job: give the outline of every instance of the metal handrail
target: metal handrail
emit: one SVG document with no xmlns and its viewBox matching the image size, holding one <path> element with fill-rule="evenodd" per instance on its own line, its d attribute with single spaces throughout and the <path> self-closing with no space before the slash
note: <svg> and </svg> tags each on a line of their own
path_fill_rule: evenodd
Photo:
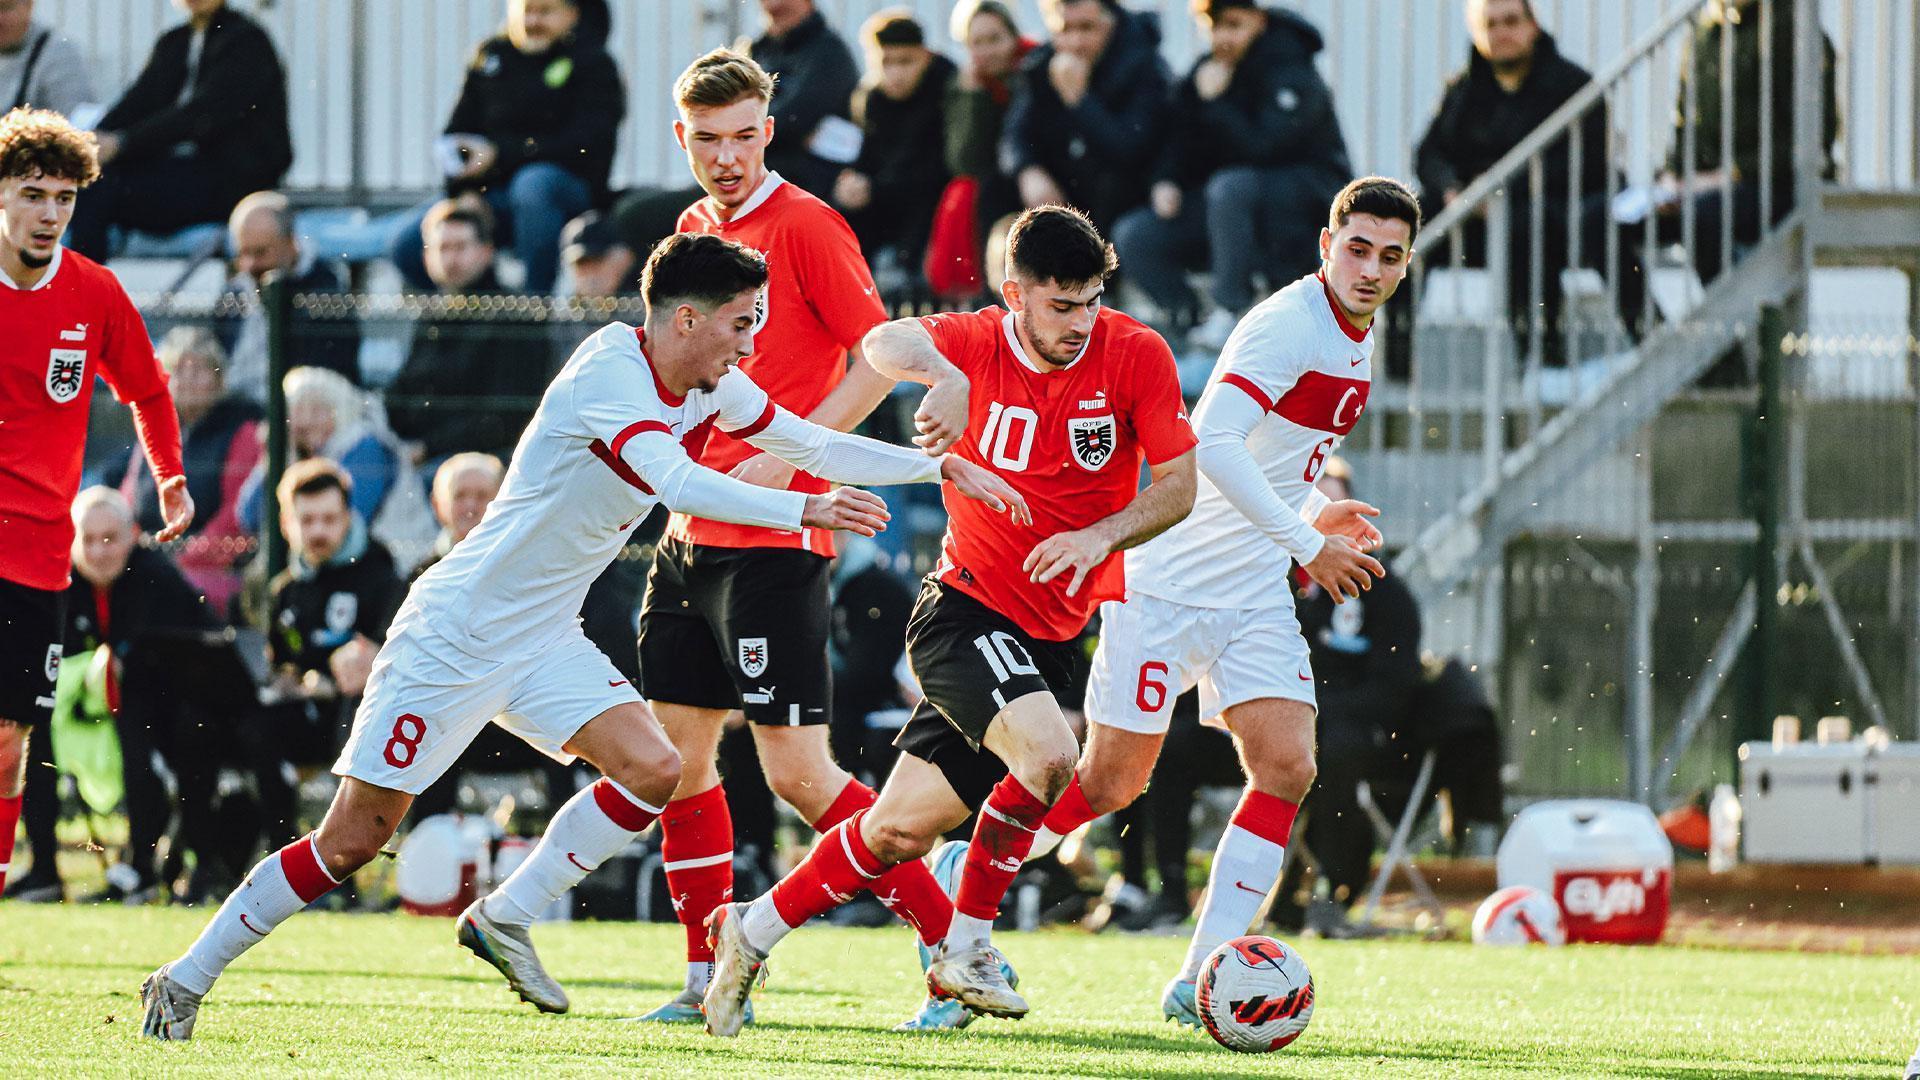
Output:
<svg viewBox="0 0 1920 1080">
<path fill-rule="evenodd" d="M 1423 232 L 1439 235 L 1450 231 L 1477 212 L 1535 157 L 1574 126 L 1585 113 L 1633 72 L 1637 65 L 1661 46 L 1677 27 L 1698 17 L 1702 10 L 1719 0 L 1696 0 L 1689 6 L 1683 6 L 1667 14 L 1617 59 L 1553 112 L 1539 126 L 1497 162 L 1469 183 L 1462 193 L 1423 226 Z"/>
</svg>

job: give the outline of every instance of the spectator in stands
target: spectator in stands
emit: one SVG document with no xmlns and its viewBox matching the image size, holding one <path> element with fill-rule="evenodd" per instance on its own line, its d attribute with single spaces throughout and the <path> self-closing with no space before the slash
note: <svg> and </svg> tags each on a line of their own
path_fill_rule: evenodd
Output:
<svg viewBox="0 0 1920 1080">
<path fill-rule="evenodd" d="M 1659 205 L 1658 236 L 1664 244 L 1682 239 L 1681 200 L 1693 199 L 1696 235 L 1695 267 L 1703 283 L 1711 283 L 1721 272 L 1720 230 L 1727 210 L 1721 191 L 1722 178 L 1731 172 L 1731 209 L 1735 244 L 1753 245 L 1761 236 L 1763 36 L 1771 36 L 1771 113 L 1770 208 L 1774 224 L 1796 205 L 1794 158 L 1795 99 L 1810 91 L 1796 71 L 1794 3 L 1777 0 L 1768 5 L 1772 33 L 1762 26 L 1759 0 L 1728 0 L 1709 9 L 1710 18 L 1697 26 L 1674 108 L 1675 128 Z M 1820 178 L 1829 181 L 1836 175 L 1833 151 L 1839 128 L 1835 78 L 1835 53 L 1830 37 L 1820 32 L 1822 120 L 1819 140 Z M 1688 97 L 1692 94 L 1698 123 L 1692 167 L 1685 160 L 1685 123 Z M 1732 32 L 1732 71 L 1722 70 L 1722 34 Z M 1734 115 L 1725 117 L 1721 111 L 1723 86 L 1731 78 Z M 1724 125 L 1731 122 L 1732 161 L 1720 159 Z"/>
<path fill-rule="evenodd" d="M 1129 275 L 1166 314 L 1196 310 L 1187 271 L 1209 266 L 1214 309 L 1191 335 L 1195 347 L 1218 351 L 1254 300 L 1254 276 L 1261 273 L 1272 290 L 1314 270 L 1319 211 L 1352 175 L 1329 87 L 1313 63 L 1324 42 L 1316 29 L 1294 13 L 1264 8 L 1255 0 L 1197 0 L 1195 17 L 1210 37 L 1210 50 L 1174 90 L 1167 133 L 1155 170 L 1149 205 L 1132 210 L 1116 225 L 1115 242 Z"/>
<path fill-rule="evenodd" d="M 861 39 L 868 71 L 852 97 L 852 117 L 862 132 L 860 157 L 838 175 L 833 200 L 847 214 L 870 262 L 879 259 L 917 278 L 935 205 L 948 179 L 944 158 L 946 96 L 956 69 L 951 61 L 926 47 L 924 29 L 907 8 L 891 8 L 875 14 L 862 26 Z"/>
<path fill-rule="evenodd" d="M 1331 887 L 1332 899 L 1343 908 L 1363 891 L 1368 880 L 1376 833 L 1355 797 L 1359 780 L 1376 778 L 1387 765 L 1388 734 L 1403 729 L 1423 681 L 1420 651 L 1420 616 L 1412 594 L 1396 575 L 1388 575 L 1359 597 L 1336 605 L 1329 593 L 1310 582 L 1298 593 L 1298 617 L 1309 646 L 1319 705 L 1317 722 L 1318 776 L 1305 803 L 1304 839 Z M 1331 499 L 1351 499 L 1351 470 L 1341 458 L 1329 458 L 1316 486 Z"/>
<path fill-rule="evenodd" d="M 1145 201 L 1146 177 L 1161 146 L 1164 108 L 1172 78 L 1160 54 L 1158 25 L 1147 16 L 1126 12 L 1116 0 L 1044 0 L 1042 7 L 1053 38 L 1030 53 L 1017 78 L 1002 140 L 1002 168 L 1016 178 L 1024 205 L 1067 204 L 1085 210 L 1102 230 L 1110 230 L 1120 215 Z"/>
<path fill-rule="evenodd" d="M 281 273 L 296 294 L 345 294 L 347 285 L 334 267 L 305 250 L 296 238 L 293 211 L 288 196 L 272 190 L 250 193 L 235 206 L 228 220 L 228 238 L 234 272 L 223 295 L 217 329 L 228 352 L 227 385 L 231 391 L 260 405 L 265 403 L 268 379 L 266 315 L 259 302 L 259 291 L 269 274 Z M 326 318 L 297 305 L 292 312 L 288 368 L 305 366 L 331 369 L 357 385 L 361 380 L 358 361 L 360 341 L 357 323 L 343 315 Z"/>
<path fill-rule="evenodd" d="M 547 339 L 538 324 L 505 324 L 449 312 L 424 319 L 417 324 L 405 364 L 387 389 L 387 413 L 393 432 L 406 442 L 411 463 L 434 469 L 447 455 L 466 450 L 482 450 L 506 459 L 535 408 L 550 371 Z M 494 293 L 500 291 L 494 272 L 493 220 L 485 206 L 449 199 L 435 205 L 423 224 L 427 270 L 439 293 L 449 296 Z"/>
<path fill-rule="evenodd" d="M 766 167 L 822 199 L 831 199 L 837 175 L 858 153 L 856 130 L 848 120 L 852 96 L 860 80 L 851 50 L 816 9 L 815 0 L 759 0 L 767 25 L 766 32 L 750 44 L 750 57 L 778 78 L 769 112 L 775 120 L 774 134 L 767 148 Z"/>
<path fill-rule="evenodd" d="M 986 236 L 1006 231 L 1000 223 L 1023 208 L 1015 177 L 1001 169 L 999 149 L 1018 69 L 1036 43 L 1022 36 L 1009 7 L 1000 0 L 959 0 L 952 14 L 951 35 L 966 46 L 967 58 L 950 87 L 946 107 L 945 161 L 957 184 L 973 185 L 972 216 L 957 223 L 936 220 L 936 238 L 943 228 L 960 228 L 967 246 L 960 257 L 972 260 L 973 266 L 960 275 L 976 291 L 996 292 L 1002 268 L 983 251 Z M 961 290 L 938 280 L 932 282 L 936 293 L 967 301 Z M 942 214 L 949 212 L 943 200 Z"/>
<path fill-rule="evenodd" d="M 935 208 L 949 177 L 944 160 L 946 95 L 955 73 L 954 63 L 927 48 L 923 27 L 905 8 L 891 8 L 874 15 L 862 27 L 861 38 L 869 70 L 852 98 L 853 117 L 863 134 L 859 158 L 836 179 L 832 201 L 846 214 L 877 277 L 883 280 L 918 279 Z"/>
<path fill-rule="evenodd" d="M 505 29 L 478 47 L 438 147 L 449 196 L 478 191 L 492 208 L 525 273 L 524 291 L 541 296 L 551 293 L 559 266 L 559 236 L 566 222 L 591 206 L 604 205 L 619 125 L 625 110 L 625 92 L 617 67 L 605 47 L 605 28 L 582 34 L 580 0 L 508 0 Z M 411 286 L 424 289 L 431 276 L 420 257 L 421 224 L 429 205 L 397 233 L 391 258 Z"/>
<path fill-rule="evenodd" d="M 189 490 L 199 511 L 177 555 L 181 572 L 205 593 L 212 610 L 224 613 L 241 583 L 232 568 L 252 547 L 251 530 L 242 525 L 239 516 L 243 489 L 261 459 L 261 410 L 257 404 L 228 392 L 224 383 L 226 356 L 214 334 L 199 327 L 177 326 L 162 339 L 156 355 L 167 373 L 182 432 L 182 449 Z M 157 533 L 164 524 L 157 490 L 137 448 L 132 453 L 117 486 L 133 507 L 140 529 Z"/>
<path fill-rule="evenodd" d="M 77 110 L 96 101 L 86 58 L 78 46 L 69 38 L 47 26 L 33 21 L 34 0 L 0 0 L 0 99 L 10 102 L 6 109 L 28 106 L 53 110 L 71 118 Z"/>
<path fill-rule="evenodd" d="M 1540 27 L 1530 0 L 1469 0 L 1465 11 L 1473 46 L 1467 67 L 1448 83 L 1437 112 L 1415 151 L 1423 214 L 1430 220 L 1593 80 L 1586 70 L 1559 53 L 1552 36 Z M 1605 194 L 1612 165 L 1608 157 L 1608 115 L 1602 101 L 1583 114 L 1578 126 L 1580 176 L 1570 176 L 1568 139 L 1564 136 L 1548 144 L 1541 161 L 1542 187 L 1536 194 L 1525 171 L 1508 186 L 1508 312 L 1522 337 L 1537 303 L 1545 321 L 1544 359 L 1557 364 L 1565 360 L 1560 321 L 1563 296 L 1560 273 L 1569 263 L 1569 186 L 1579 203 L 1575 226 L 1581 230 L 1582 263 L 1596 267 L 1603 265 L 1610 218 Z M 1619 306 L 1631 329 L 1635 330 L 1644 289 L 1636 244 L 1622 239 L 1617 276 Z M 1542 199 L 1541 296 L 1530 297 L 1532 201 Z M 1485 265 L 1485 220 L 1474 219 L 1463 230 L 1465 265 Z M 1423 254 L 1428 266 L 1445 266 L 1451 254 L 1440 241 Z"/>
<path fill-rule="evenodd" d="M 103 645 L 109 654 L 105 695 L 119 741 L 120 769 L 129 833 L 117 862 L 108 869 L 106 888 L 85 898 L 85 902 L 147 903 L 158 891 L 156 852 L 171 815 L 166 787 L 153 762 L 158 749 L 178 778 L 183 776 L 177 739 L 197 743 L 191 730 L 207 723 L 175 694 L 174 675 L 142 655 L 141 646 L 152 631 L 214 629 L 218 624 L 202 598 L 159 550 L 136 543 L 140 531 L 126 498 L 112 488 L 94 487 L 81 491 L 74 504 L 73 579 L 67 591 L 64 654 L 73 664 L 85 666 Z M 59 899 L 62 887 L 55 863 L 59 809 L 57 761 L 73 763 L 74 749 L 55 745 L 61 725 L 55 724 L 50 739 L 34 739 L 24 811 L 34 870 L 8 893 L 15 898 Z M 181 784 L 183 816 L 192 821 L 199 808 L 188 804 L 211 796 L 211 786 Z M 186 763 L 189 777 L 208 781 L 213 773 Z"/>
<path fill-rule="evenodd" d="M 561 234 L 561 258 L 568 271 L 572 296 L 583 299 L 610 299 L 638 296 L 640 260 L 634 248 L 627 244 L 613 220 L 598 211 L 588 211 L 569 222 Z"/>
<path fill-rule="evenodd" d="M 409 582 L 416 580 L 441 559 L 478 524 L 498 492 L 506 470 L 500 459 L 490 454 L 467 452 L 453 455 L 440 465 L 433 478 L 431 502 L 433 513 L 441 528 L 428 554 L 409 574 Z M 623 647 L 610 655 L 633 651 Z"/>
<path fill-rule="evenodd" d="M 301 765 L 330 765 L 342 744 L 357 700 L 364 690 L 374 656 L 405 593 L 390 553 L 369 535 L 366 523 L 351 511 L 352 479 L 334 461 L 311 457 L 288 467 L 277 486 L 282 528 L 290 546 L 289 566 L 270 583 L 269 650 L 275 673 L 273 691 L 286 702 L 272 717 L 273 736 L 287 761 Z M 277 785 L 260 793 L 271 844 L 298 836 L 292 787 Z"/>
<path fill-rule="evenodd" d="M 69 247 L 103 262 L 109 253 L 110 227 L 168 234 L 190 225 L 223 221 L 242 197 L 251 192 L 278 187 L 292 161 L 285 74 L 271 38 L 257 21 L 231 8 L 224 0 L 175 0 L 188 13 L 188 22 L 163 33 L 139 76 L 102 118 L 97 128 L 102 176 L 77 203 L 67 237 Z"/>
<path fill-rule="evenodd" d="M 334 372 L 319 368 L 300 367 L 289 372 L 284 383 L 291 462 L 320 457 L 339 466 L 351 480 L 350 509 L 370 528 L 395 490 L 402 471 L 401 453 L 390 433 L 386 432 L 371 408 L 366 394 Z M 250 477 L 241 498 L 240 524 L 249 532 L 257 532 L 262 522 L 264 467 Z"/>
</svg>

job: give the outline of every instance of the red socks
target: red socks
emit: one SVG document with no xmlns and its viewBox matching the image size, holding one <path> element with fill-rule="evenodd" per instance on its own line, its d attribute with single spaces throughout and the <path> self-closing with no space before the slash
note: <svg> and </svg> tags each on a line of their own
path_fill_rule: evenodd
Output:
<svg viewBox="0 0 1920 1080">
<path fill-rule="evenodd" d="M 860 811 L 825 833 L 801 864 L 778 882 L 771 891 L 771 898 L 783 921 L 790 927 L 796 927 L 854 898 L 861 890 L 871 888 L 885 868 L 861 837 L 859 827 L 865 811 Z"/>
<path fill-rule="evenodd" d="M 958 913 L 990 922 L 998 916 L 1000 903 L 1030 850 L 1036 830 L 1048 813 L 1049 805 L 1030 792 L 1010 773 L 995 787 L 980 810 L 954 905 Z"/>
<path fill-rule="evenodd" d="M 922 860 L 914 859 L 885 869 L 871 887 L 876 898 L 895 915 L 914 928 L 923 944 L 933 945 L 946 936 L 954 907 Z M 823 834 L 877 801 L 875 792 L 857 779 L 852 778 L 814 827 Z"/>
<path fill-rule="evenodd" d="M 1067 789 L 1046 814 L 1043 823 L 1045 828 L 1059 837 L 1069 836 L 1080 827 L 1100 816 L 1093 810 L 1084 794 L 1077 770 Z"/>
<path fill-rule="evenodd" d="M 686 932 L 688 962 L 711 962 L 713 957 L 704 922 L 710 913 L 733 897 L 733 828 L 723 786 L 717 785 L 703 792 L 668 803 L 660 816 L 664 870 L 677 917 Z"/>
<path fill-rule="evenodd" d="M 24 795 L 16 795 L 9 798 L 0 797 L 0 888 L 6 883 L 11 856 L 15 843 L 17 828 Z"/>
<path fill-rule="evenodd" d="M 1284 848 L 1288 844 L 1291 831 L 1299 808 L 1299 804 L 1248 787 L 1230 819 L 1232 824 L 1247 832 Z"/>
<path fill-rule="evenodd" d="M 281 870 L 294 893 L 303 904 L 310 903 L 335 888 L 338 884 L 326 869 L 320 858 L 314 843 L 314 834 L 309 834 L 277 852 Z"/>
</svg>

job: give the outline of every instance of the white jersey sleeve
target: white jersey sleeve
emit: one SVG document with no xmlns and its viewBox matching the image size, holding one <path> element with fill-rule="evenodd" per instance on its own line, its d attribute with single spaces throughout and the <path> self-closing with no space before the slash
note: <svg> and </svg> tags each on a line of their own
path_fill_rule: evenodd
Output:
<svg viewBox="0 0 1920 1080">
<path fill-rule="evenodd" d="M 940 482 L 942 460 L 911 447 L 901 447 L 855 435 L 838 432 L 799 417 L 772 402 L 747 374 L 736 368 L 721 379 L 713 395 L 720 410 L 717 422 L 723 430 L 816 476 L 841 483 L 869 485 Z"/>
<path fill-rule="evenodd" d="M 1198 436 L 1197 465 L 1223 497 L 1302 566 L 1317 557 L 1326 540 L 1304 516 L 1305 507 L 1290 507 L 1273 489 L 1246 443 L 1268 410 L 1238 386 L 1224 378 L 1209 386 L 1196 409 L 1194 421 Z"/>
</svg>

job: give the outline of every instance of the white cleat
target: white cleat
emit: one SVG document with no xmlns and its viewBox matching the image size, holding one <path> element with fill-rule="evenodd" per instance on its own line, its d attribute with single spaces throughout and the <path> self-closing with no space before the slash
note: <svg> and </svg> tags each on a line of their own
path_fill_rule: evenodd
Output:
<svg viewBox="0 0 1920 1080">
<path fill-rule="evenodd" d="M 998 949 L 989 944 L 956 950 L 943 944 L 936 953 L 926 973 L 929 990 L 935 998 L 954 998 L 974 1013 L 1009 1019 L 1020 1019 L 1030 1010 L 1027 1001 L 1014 990 L 1007 975 L 1012 970 Z"/>
<path fill-rule="evenodd" d="M 753 948 L 741 929 L 740 920 L 748 905 L 744 903 L 729 903 L 716 908 L 707 920 L 709 943 L 713 951 L 714 965 L 708 988 L 703 999 L 706 1031 L 718 1037 L 735 1037 L 751 1016 L 750 995 L 754 987 L 764 980 L 766 955 Z"/>
<path fill-rule="evenodd" d="M 156 970 L 142 983 L 141 994 L 144 1011 L 142 1035 L 168 1041 L 186 1041 L 191 1038 L 202 996 L 189 990 L 171 978 L 169 963 Z"/>
<path fill-rule="evenodd" d="M 498 923 L 486 916 L 482 900 L 473 903 L 459 916 L 457 938 L 459 944 L 497 969 L 520 998 L 543 1012 L 559 1014 L 568 1011 L 570 1004 L 565 991 L 545 970 L 537 955 L 527 929 Z"/>
<path fill-rule="evenodd" d="M 1204 1026 L 1197 1005 L 1197 980 L 1176 976 L 1165 988 L 1161 1002 L 1164 1018 L 1198 1030 Z"/>
</svg>

